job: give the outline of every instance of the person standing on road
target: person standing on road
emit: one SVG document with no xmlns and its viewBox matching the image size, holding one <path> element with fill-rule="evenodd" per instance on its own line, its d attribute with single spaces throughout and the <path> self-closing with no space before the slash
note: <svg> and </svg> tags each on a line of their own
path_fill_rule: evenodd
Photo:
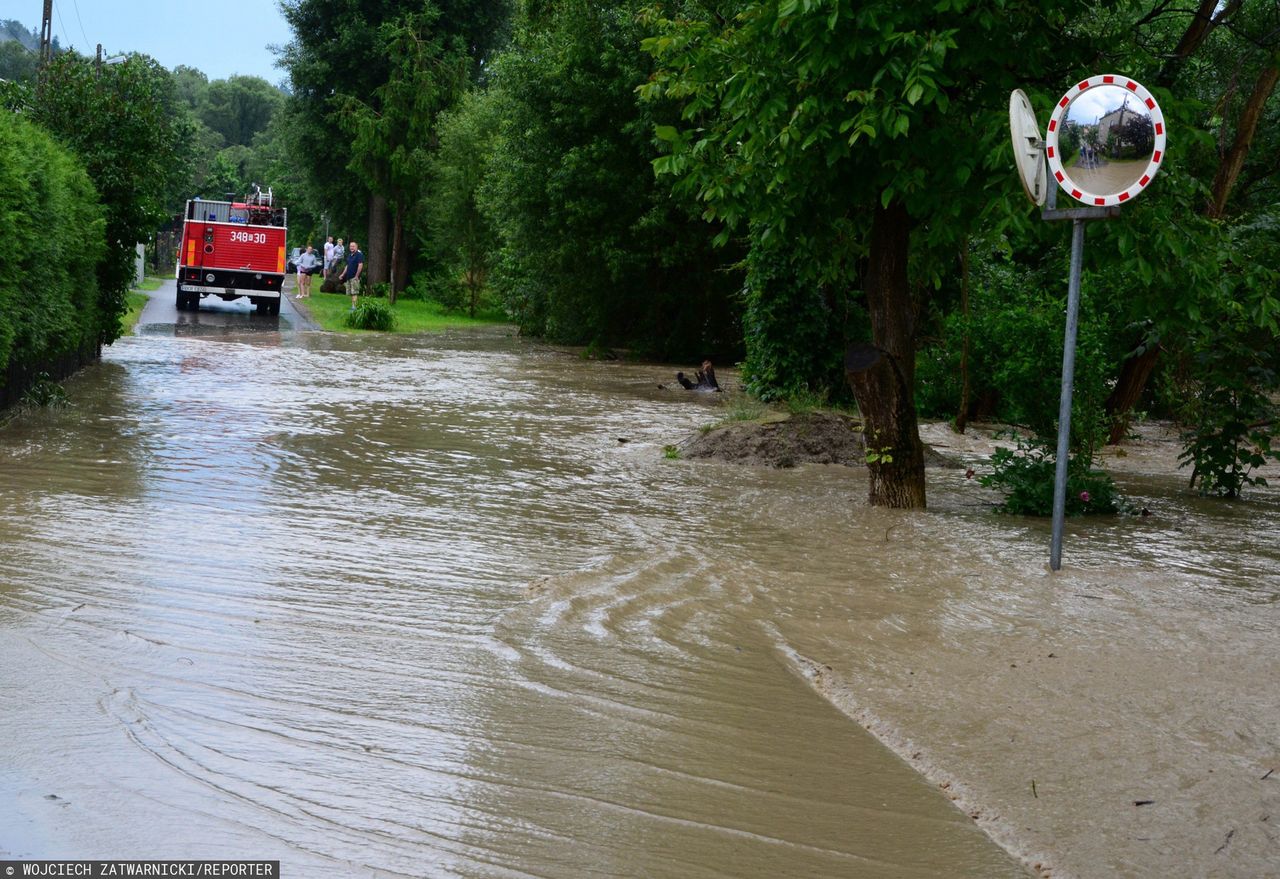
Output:
<svg viewBox="0 0 1280 879">
<path fill-rule="evenodd" d="M 326 279 L 332 271 L 335 260 L 335 248 L 333 236 L 328 236 L 323 248 L 323 274 Z"/>
<path fill-rule="evenodd" d="M 345 281 L 346 292 L 351 296 L 351 310 L 354 311 L 358 303 L 360 277 L 363 270 L 365 259 L 364 254 L 359 250 L 357 241 L 353 240 L 349 243 L 346 265 L 339 277 L 339 281 Z"/>
<path fill-rule="evenodd" d="M 297 264 L 297 286 L 299 292 L 295 295 L 295 299 L 310 298 L 311 276 L 314 272 L 318 264 L 318 258 L 312 246 L 308 244 L 304 252 L 299 256 Z"/>
<path fill-rule="evenodd" d="M 330 270 L 331 274 L 338 272 L 340 268 L 344 263 L 346 256 L 346 249 L 343 238 L 337 238 L 333 253 L 334 264 Z"/>
</svg>

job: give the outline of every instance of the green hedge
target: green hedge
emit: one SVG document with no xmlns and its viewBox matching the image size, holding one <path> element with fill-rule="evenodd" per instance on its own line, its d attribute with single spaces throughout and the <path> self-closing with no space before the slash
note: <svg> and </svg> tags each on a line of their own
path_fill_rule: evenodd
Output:
<svg viewBox="0 0 1280 879">
<path fill-rule="evenodd" d="M 98 195 L 81 163 L 40 128 L 12 112 L 0 127 L 0 250 L 5 268 L 0 274 L 0 405 L 18 395 L 26 381 L 37 371 L 63 372 L 96 353 L 104 322 L 118 320 L 118 315 L 101 313 L 95 268 L 105 253 L 105 221 Z"/>
</svg>

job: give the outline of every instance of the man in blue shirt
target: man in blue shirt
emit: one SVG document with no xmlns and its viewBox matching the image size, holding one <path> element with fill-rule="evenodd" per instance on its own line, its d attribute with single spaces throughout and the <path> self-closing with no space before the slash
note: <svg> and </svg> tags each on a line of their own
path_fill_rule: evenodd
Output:
<svg viewBox="0 0 1280 879">
<path fill-rule="evenodd" d="M 339 277 L 339 281 L 345 281 L 346 292 L 351 296 L 352 304 L 350 309 L 354 311 L 358 303 L 360 277 L 362 273 L 365 259 L 363 253 L 359 250 L 357 242 L 353 239 L 349 244 L 349 253 L 346 261 L 346 265 Z"/>
</svg>

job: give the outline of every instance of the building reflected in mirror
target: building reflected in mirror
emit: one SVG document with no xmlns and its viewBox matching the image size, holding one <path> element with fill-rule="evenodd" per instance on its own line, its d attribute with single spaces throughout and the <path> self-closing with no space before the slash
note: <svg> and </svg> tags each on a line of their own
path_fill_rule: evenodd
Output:
<svg viewBox="0 0 1280 879">
<path fill-rule="evenodd" d="M 1064 172 L 1078 188 L 1102 196 L 1113 195 L 1123 192 L 1141 179 L 1154 153 L 1156 133 L 1150 110 L 1129 90 L 1113 84 L 1089 89 L 1073 99 L 1067 110 L 1059 139 Z"/>
</svg>

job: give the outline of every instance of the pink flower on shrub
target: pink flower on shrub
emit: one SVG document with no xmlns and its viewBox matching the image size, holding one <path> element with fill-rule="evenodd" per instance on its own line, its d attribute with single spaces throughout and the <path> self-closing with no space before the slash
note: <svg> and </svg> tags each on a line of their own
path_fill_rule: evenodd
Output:
<svg viewBox="0 0 1280 879">
<path fill-rule="evenodd" d="M 1082 491 L 1079 496 L 1080 500 L 1085 503 L 1088 503 L 1090 500 L 1090 495 L 1088 491 Z"/>
</svg>

